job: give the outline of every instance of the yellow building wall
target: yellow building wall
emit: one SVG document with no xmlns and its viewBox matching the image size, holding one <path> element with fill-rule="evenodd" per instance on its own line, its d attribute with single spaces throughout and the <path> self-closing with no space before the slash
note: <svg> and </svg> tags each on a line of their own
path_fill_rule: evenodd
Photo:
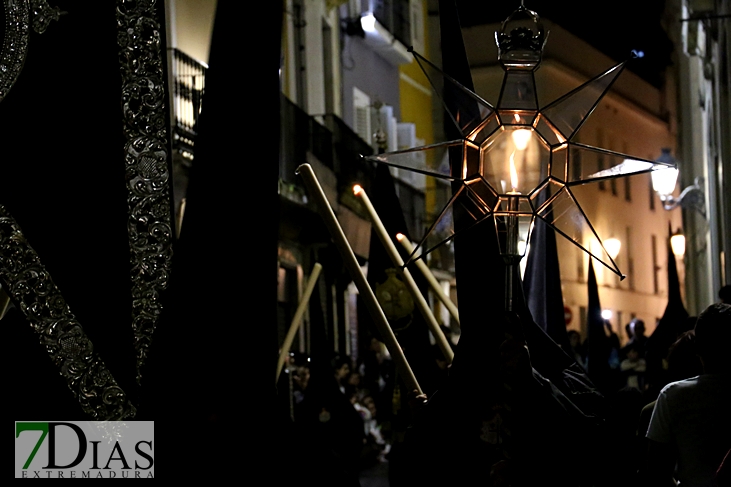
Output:
<svg viewBox="0 0 731 487">
<path fill-rule="evenodd" d="M 423 140 L 425 145 L 434 144 L 434 126 L 432 108 L 432 98 L 435 94 L 431 85 L 416 61 L 414 59 L 411 63 L 400 66 L 400 79 L 399 83 L 400 97 L 401 122 L 414 123 L 416 130 L 416 137 Z M 427 178 L 427 190 L 425 196 L 425 201 L 427 216 L 435 211 L 434 184 L 433 178 Z M 424 27 L 424 52 L 419 52 L 423 57 L 429 51 L 428 14 L 427 1 L 422 3 L 422 16 Z M 437 169 L 439 161 L 434 160 L 433 151 L 427 151 L 427 164 L 432 168 Z"/>
</svg>

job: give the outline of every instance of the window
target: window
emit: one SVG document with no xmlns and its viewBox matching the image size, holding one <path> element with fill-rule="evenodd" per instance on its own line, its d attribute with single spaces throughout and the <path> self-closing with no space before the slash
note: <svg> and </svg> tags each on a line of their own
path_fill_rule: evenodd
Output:
<svg viewBox="0 0 731 487">
<path fill-rule="evenodd" d="M 627 177 L 622 178 L 624 181 L 624 200 L 630 202 L 631 200 L 631 183 L 632 177 L 625 176 Z M 626 154 L 630 153 L 628 145 L 625 142 L 622 148 L 623 153 Z"/>
<path fill-rule="evenodd" d="M 291 322 L 298 306 L 298 291 L 297 270 L 296 266 L 287 265 L 282 263 L 278 269 L 277 301 L 278 303 L 278 342 L 280 346 L 283 344 Z"/>
<path fill-rule="evenodd" d="M 334 85 L 335 83 L 333 69 L 332 30 L 325 19 L 322 20 L 322 44 L 324 85 L 325 109 L 326 114 L 334 113 L 335 96 Z"/>
<path fill-rule="evenodd" d="M 353 91 L 354 119 L 354 131 L 365 141 L 370 145 L 372 138 L 370 108 L 371 102 L 370 98 L 367 94 L 355 87 L 354 86 Z"/>
<path fill-rule="evenodd" d="M 597 153 L 597 172 L 604 170 L 606 165 L 605 156 L 603 153 Z M 604 134 L 601 128 L 597 130 L 597 147 L 604 147 Z M 604 180 L 603 180 L 598 183 L 599 185 L 599 190 L 606 191 L 606 184 Z"/>
<path fill-rule="evenodd" d="M 653 273 L 653 290 L 654 294 L 659 294 L 659 273 L 660 267 L 658 264 L 657 239 L 656 235 L 651 235 L 651 245 Z"/>
<path fill-rule="evenodd" d="M 597 172 L 604 170 L 606 165 L 605 161 L 605 157 L 604 154 L 600 153 L 597 156 Z M 600 180 L 598 184 L 599 184 L 599 189 L 603 191 L 606 190 L 606 184 L 604 180 Z"/>
<path fill-rule="evenodd" d="M 410 21 L 412 16 L 411 2 L 408 0 L 373 0 L 371 7 L 374 15 L 378 22 L 382 25 L 398 39 L 404 45 L 412 45 L 412 37 Z"/>
<path fill-rule="evenodd" d="M 415 51 L 421 53 L 425 52 L 424 39 L 425 34 L 424 32 L 423 9 L 423 4 L 422 0 L 411 0 L 410 4 L 411 10 L 411 39 L 412 45 Z"/>
<path fill-rule="evenodd" d="M 306 88 L 307 84 L 306 73 L 306 57 L 305 52 L 306 48 L 305 41 L 306 36 L 305 27 L 306 25 L 304 13 L 304 6 L 302 0 L 294 0 L 293 5 L 294 39 L 294 49 L 295 71 L 294 75 L 296 82 L 296 101 L 298 105 L 306 111 L 307 109 L 307 96 Z"/>
<path fill-rule="evenodd" d="M 577 258 L 576 263 L 578 282 L 582 283 L 585 282 L 585 277 L 584 262 L 585 254 L 583 250 L 575 247 L 575 251 Z M 583 243 L 583 236 L 580 231 L 576 242 Z"/>
<path fill-rule="evenodd" d="M 633 258 L 632 235 L 632 228 L 629 226 L 626 227 L 625 245 L 627 260 L 627 267 L 626 271 L 628 284 L 630 290 L 635 290 L 635 283 L 634 262 Z"/>
</svg>

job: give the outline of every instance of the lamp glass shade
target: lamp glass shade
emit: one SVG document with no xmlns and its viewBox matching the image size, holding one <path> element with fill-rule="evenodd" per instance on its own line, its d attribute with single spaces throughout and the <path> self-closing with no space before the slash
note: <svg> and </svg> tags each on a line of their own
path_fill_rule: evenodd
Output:
<svg viewBox="0 0 731 487">
<path fill-rule="evenodd" d="M 607 252 L 613 259 L 617 259 L 616 258 L 619 253 L 621 247 L 621 243 L 619 239 L 615 238 L 609 238 L 604 241 L 604 246 Z"/>
<path fill-rule="evenodd" d="M 481 168 L 484 178 L 495 190 L 499 194 L 503 195 L 513 192 L 517 192 L 526 195 L 532 192 L 547 175 L 550 158 L 550 150 L 541 137 L 537 135 L 532 127 L 519 125 L 506 126 L 489 137 L 481 146 Z"/>
<path fill-rule="evenodd" d="M 655 170 L 651 173 L 653 188 L 653 190 L 660 195 L 665 196 L 672 194 L 675 189 L 676 184 L 679 172 L 676 168 L 667 167 L 665 168 Z"/>
<path fill-rule="evenodd" d="M 682 234 L 676 234 L 671 237 L 670 242 L 673 253 L 676 256 L 683 256 L 685 252 L 685 236 Z"/>
</svg>

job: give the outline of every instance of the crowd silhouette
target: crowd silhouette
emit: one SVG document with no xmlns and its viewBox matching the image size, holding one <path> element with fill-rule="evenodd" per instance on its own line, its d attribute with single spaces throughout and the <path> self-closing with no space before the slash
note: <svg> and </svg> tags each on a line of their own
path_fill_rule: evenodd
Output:
<svg viewBox="0 0 731 487">
<path fill-rule="evenodd" d="M 648 377 L 646 328 L 640 319 L 626 324 L 631 334 L 624 346 L 609 340 L 616 353 L 606 355 L 613 378 L 600 390 L 579 388 L 566 369 L 582 379 L 588 351 L 578 332 L 570 332 L 569 367 L 553 377 L 540 351 L 533 356 L 525 338 L 507 335 L 500 349 L 501 367 L 513 404 L 523 404 L 526 412 L 494 410 L 484 422 L 471 454 L 463 444 L 458 449 L 461 460 L 448 453 L 457 439 L 446 424 L 460 425 L 459 412 L 446 406 L 451 370 L 435 345 L 431 354 L 438 377 L 425 397 L 418 398 L 401 387 L 386 348 L 375 337 L 356 363 L 345 355 L 333 355 L 326 367 L 313 367 L 308 356 L 292 353 L 279 387 L 289 388 L 289 406 L 293 436 L 308 447 L 301 465 L 325 485 L 369 486 L 362 474 L 376 467 L 388 472 L 388 484 L 371 484 L 395 487 L 421 481 L 450 479 L 451 471 L 464 468 L 467 456 L 484 478 L 480 482 L 486 485 L 533 485 L 537 479 L 557 479 L 562 485 L 591 486 L 665 486 L 669 485 L 717 487 L 728 485 L 728 453 L 731 448 L 731 426 L 727 409 L 731 401 L 731 362 L 727 352 L 731 329 L 731 305 L 720 301 L 686 322 L 693 326 L 678 333 L 662 356 L 661 373 Z M 516 458 L 492 462 L 484 445 L 500 438 L 501 423 L 522 413 L 523 431 L 511 431 L 512 438 L 524 439 L 531 447 L 516 444 L 511 448 Z M 571 399 L 557 408 L 558 396 Z M 461 477 L 455 474 L 456 485 L 462 485 Z M 537 432 L 545 438 L 536 442 Z M 565 451 L 551 451 L 552 445 Z M 572 395 L 571 386 L 581 393 Z"/>
</svg>

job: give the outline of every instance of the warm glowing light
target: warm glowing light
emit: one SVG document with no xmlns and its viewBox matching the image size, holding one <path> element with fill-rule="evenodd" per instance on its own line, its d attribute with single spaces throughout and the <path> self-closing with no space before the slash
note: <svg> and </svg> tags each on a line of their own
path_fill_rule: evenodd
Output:
<svg viewBox="0 0 731 487">
<path fill-rule="evenodd" d="M 514 159 L 515 159 L 515 152 L 513 152 L 510 157 L 510 173 L 511 185 L 514 191 L 516 191 L 518 186 L 518 177 Z"/>
<path fill-rule="evenodd" d="M 356 196 L 360 194 L 363 190 L 363 188 L 359 185 L 357 184 L 353 186 L 353 192 Z"/>
<path fill-rule="evenodd" d="M 684 234 L 676 234 L 671 237 L 670 241 L 672 250 L 675 256 L 683 256 L 685 252 L 686 243 Z"/>
<path fill-rule="evenodd" d="M 519 114 L 515 113 L 514 115 L 514 119 L 516 122 L 520 122 L 520 118 Z"/>
<path fill-rule="evenodd" d="M 607 252 L 612 259 L 615 259 L 619 253 L 621 246 L 621 242 L 616 238 L 610 238 L 604 241 L 604 246 Z"/>
<path fill-rule="evenodd" d="M 518 150 L 525 150 L 531 138 L 532 134 L 531 130 L 524 129 L 513 130 L 511 135 L 515 145 Z"/>
<path fill-rule="evenodd" d="M 604 309 L 601 313 L 602 318 L 606 320 L 611 320 L 613 314 L 612 310 L 608 309 Z"/>
<path fill-rule="evenodd" d="M 672 194 L 675 188 L 678 176 L 678 169 L 672 168 L 665 168 L 653 171 L 651 173 L 653 188 L 659 195 L 664 196 Z"/>
<path fill-rule="evenodd" d="M 396 235 L 396 239 L 399 241 L 403 240 L 405 237 L 402 233 L 399 233 Z"/>
<path fill-rule="evenodd" d="M 523 255 L 525 253 L 527 245 L 525 240 L 519 240 L 518 243 L 518 251 L 520 255 Z"/>
</svg>

